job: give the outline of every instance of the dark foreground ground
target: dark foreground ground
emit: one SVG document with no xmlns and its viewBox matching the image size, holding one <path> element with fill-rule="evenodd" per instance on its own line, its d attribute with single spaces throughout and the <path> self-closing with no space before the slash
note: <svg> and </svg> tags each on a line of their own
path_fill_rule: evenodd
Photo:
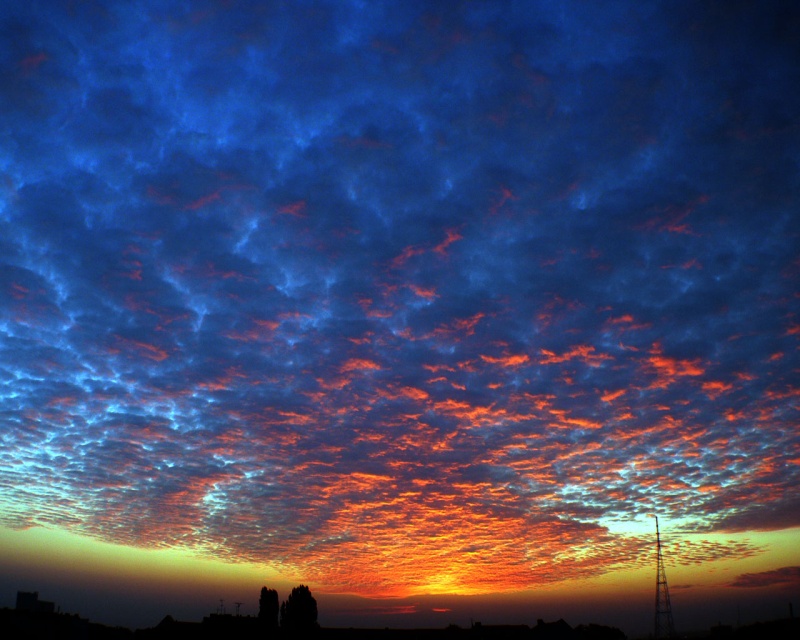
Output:
<svg viewBox="0 0 800 640">
<path fill-rule="evenodd" d="M 0 640 L 11 640 L 291 640 L 295 638 L 314 638 L 318 640 L 625 640 L 625 635 L 617 628 L 591 624 L 573 627 L 563 620 L 551 622 L 538 621 L 537 625 L 482 625 L 478 623 L 468 629 L 452 626 L 441 629 L 375 629 L 353 628 L 320 628 L 290 632 L 286 630 L 265 628 L 256 617 L 225 615 L 212 615 L 199 622 L 176 621 L 168 616 L 153 628 L 132 630 L 93 623 L 76 615 L 1 609 L 0 614 Z M 700 634 L 691 634 L 692 640 L 707 638 L 711 640 L 797 640 L 800 636 L 800 618 L 788 618 L 739 627 L 719 626 Z"/>
</svg>

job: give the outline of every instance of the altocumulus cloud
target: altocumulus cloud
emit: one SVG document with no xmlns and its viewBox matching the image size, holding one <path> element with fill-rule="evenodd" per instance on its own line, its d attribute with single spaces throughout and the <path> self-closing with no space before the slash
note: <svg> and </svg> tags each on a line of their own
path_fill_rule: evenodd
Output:
<svg viewBox="0 0 800 640">
<path fill-rule="evenodd" d="M 209 3 L 16 5 L 4 10 L 0 55 L 0 292 L 0 518 L 7 527 L 57 526 L 116 542 L 146 546 L 187 546 L 296 571 L 326 588 L 384 594 L 501 590 L 642 565 L 649 542 L 641 536 L 611 533 L 603 523 L 659 512 L 698 532 L 800 526 L 800 511 L 791 496 L 800 482 L 798 422 L 798 124 L 797 9 L 789 4 L 605 3 L 599 6 L 319 2 L 293 5 Z M 755 545 L 706 541 L 677 547 L 688 564 L 758 553 Z"/>
</svg>

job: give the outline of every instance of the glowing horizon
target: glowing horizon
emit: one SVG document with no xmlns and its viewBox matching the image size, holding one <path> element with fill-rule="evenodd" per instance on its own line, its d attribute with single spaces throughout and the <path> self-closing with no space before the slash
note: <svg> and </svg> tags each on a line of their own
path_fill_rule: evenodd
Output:
<svg viewBox="0 0 800 640">
<path fill-rule="evenodd" d="M 534 3 L 262 2 L 201 0 L 191 3 L 82 3 L 53 7 L 19 2 L 2 16 L 0 115 L 6 124 L 0 146 L 0 525 L 5 592 L 54 583 L 69 598 L 68 576 L 111 598 L 104 611 L 129 608 L 153 583 L 165 602 L 213 599 L 214 579 L 242 599 L 265 583 L 284 589 L 303 582 L 327 600 L 329 620 L 402 615 L 465 615 L 467 603 L 519 620 L 535 602 L 547 611 L 644 597 L 653 563 L 654 513 L 661 521 L 678 601 L 686 606 L 753 593 L 786 598 L 800 590 L 800 553 L 787 543 L 800 528 L 800 363 L 798 97 L 793 30 L 800 12 L 775 1 L 726 9 L 692 3 Z"/>
<path fill-rule="evenodd" d="M 256 614 L 256 596 L 261 585 L 268 585 L 284 596 L 298 583 L 305 582 L 297 576 L 282 575 L 264 564 L 224 561 L 204 552 L 176 549 L 144 549 L 100 542 L 63 531 L 39 528 L 17 531 L 0 527 L 4 568 L 28 576 L 20 591 L 44 583 L 64 600 L 67 607 L 87 607 L 86 599 L 74 594 L 65 596 L 64 587 L 78 584 L 91 593 L 110 583 L 127 585 L 126 590 L 140 592 L 150 618 L 127 611 L 119 613 L 98 612 L 101 621 L 132 626 L 153 625 L 168 612 L 180 611 L 190 620 L 209 614 L 218 601 L 242 602 L 244 615 Z M 466 616 L 486 597 L 491 603 L 505 597 L 509 615 L 525 621 L 524 611 L 530 606 L 549 607 L 554 611 L 594 603 L 641 597 L 650 603 L 654 581 L 655 539 L 651 532 L 646 561 L 637 566 L 616 566 L 598 576 L 551 581 L 528 589 L 494 590 L 457 594 L 451 589 L 390 594 L 349 592 L 313 585 L 313 592 L 323 605 L 320 620 L 351 625 L 362 620 L 417 618 L 427 613 Z M 780 593 L 793 588 L 798 572 L 782 569 L 794 560 L 800 527 L 783 531 L 704 534 L 666 534 L 663 545 L 674 600 L 682 605 L 688 594 L 705 601 L 714 601 L 722 590 L 730 593 L 730 599 L 743 592 Z M 736 546 L 752 550 L 747 557 L 719 558 L 719 551 Z M 453 597 L 468 596 L 467 605 L 453 605 Z M 155 594 L 160 605 L 148 603 L 144 593 Z M 647 621 L 651 612 L 646 608 L 637 615 Z M 679 608 L 685 620 L 695 618 Z M 449 606 L 434 606 L 437 601 Z M 585 595 L 576 596 L 576 588 Z"/>
</svg>

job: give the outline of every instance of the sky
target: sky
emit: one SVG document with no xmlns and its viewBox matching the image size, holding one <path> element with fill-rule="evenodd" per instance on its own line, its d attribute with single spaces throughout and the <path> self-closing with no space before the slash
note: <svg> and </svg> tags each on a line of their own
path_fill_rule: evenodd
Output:
<svg viewBox="0 0 800 640">
<path fill-rule="evenodd" d="M 794 2 L 366 2 L 352 1 L 30 2 L 3 4 L 0 46 L 0 605 L 13 607 L 16 590 L 29 590 L 96 621 L 151 627 L 166 614 L 197 621 L 224 601 L 254 615 L 260 587 L 311 586 L 324 625 L 437 626 L 558 619 L 607 623 L 645 634 L 652 627 L 656 566 L 654 514 L 659 517 L 676 627 L 786 616 L 789 601 L 800 607 L 800 118 L 800 9 Z"/>
</svg>

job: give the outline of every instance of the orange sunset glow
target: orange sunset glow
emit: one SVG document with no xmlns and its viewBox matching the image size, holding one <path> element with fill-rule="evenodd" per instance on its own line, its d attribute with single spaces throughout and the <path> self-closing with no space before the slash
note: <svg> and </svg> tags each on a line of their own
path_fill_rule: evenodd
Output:
<svg viewBox="0 0 800 640">
<path fill-rule="evenodd" d="M 212 614 L 255 619 L 274 600 L 313 592 L 322 629 L 466 629 L 547 624 L 608 625 L 631 637 L 661 637 L 660 619 L 681 633 L 706 633 L 789 617 L 800 602 L 800 205 L 798 40 L 800 9 L 789 2 L 407 2 L 199 0 L 127 3 L 90 1 L 5 3 L 0 27 L 0 609 L 13 610 L 18 592 L 104 625 L 147 630 L 166 620 L 199 624 Z"/>
</svg>

